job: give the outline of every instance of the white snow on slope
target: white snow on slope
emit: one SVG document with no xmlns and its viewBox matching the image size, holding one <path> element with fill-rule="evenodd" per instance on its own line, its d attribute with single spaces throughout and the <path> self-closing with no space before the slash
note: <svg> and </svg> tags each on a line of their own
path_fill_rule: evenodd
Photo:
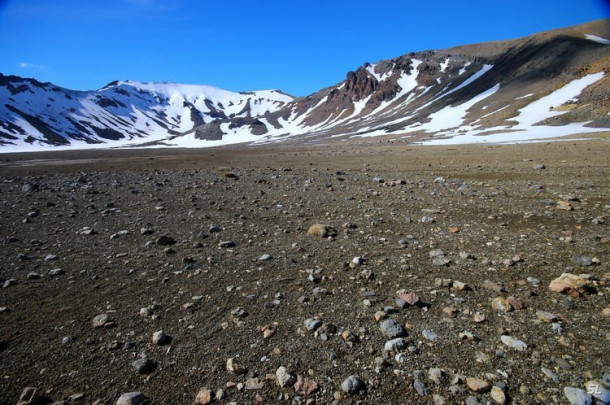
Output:
<svg viewBox="0 0 610 405">
<path fill-rule="evenodd" d="M 415 129 L 419 130 L 424 130 L 427 132 L 436 132 L 452 128 L 460 127 L 463 123 L 464 118 L 471 107 L 486 98 L 492 95 L 498 91 L 501 85 L 497 84 L 495 86 L 480 94 L 469 101 L 454 107 L 452 106 L 448 106 L 435 113 L 430 114 L 429 117 L 432 121 L 422 124 Z"/>
<path fill-rule="evenodd" d="M 590 40 L 598 43 L 606 45 L 610 45 L 610 40 L 609 40 L 605 38 L 590 34 L 585 34 L 585 37 Z"/>
<path fill-rule="evenodd" d="M 556 107 L 575 98 L 588 86 L 593 84 L 604 77 L 604 73 L 600 72 L 572 81 L 561 88 L 521 109 L 519 115 L 514 119 L 519 123 L 512 127 L 508 126 L 478 130 L 470 130 L 465 134 L 459 133 L 459 129 L 446 135 L 453 136 L 445 139 L 433 139 L 425 141 L 425 144 L 436 145 L 468 144 L 477 143 L 515 143 L 540 139 L 556 138 L 577 133 L 591 133 L 607 131 L 607 128 L 598 128 L 586 127 L 587 122 L 581 123 L 575 123 L 559 126 L 544 126 L 535 124 L 549 118 L 565 113 L 564 111 L 552 111 L 550 107 Z M 483 134 L 491 131 L 500 131 L 497 133 L 485 135 Z"/>
</svg>

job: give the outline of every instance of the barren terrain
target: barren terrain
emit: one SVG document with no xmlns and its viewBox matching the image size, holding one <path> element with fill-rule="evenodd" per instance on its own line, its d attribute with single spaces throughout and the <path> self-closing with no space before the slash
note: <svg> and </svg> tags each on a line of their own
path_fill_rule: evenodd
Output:
<svg viewBox="0 0 610 405">
<path fill-rule="evenodd" d="M 15 404 L 26 387 L 34 387 L 42 402 L 115 404 L 122 394 L 137 391 L 151 404 L 183 404 L 198 403 L 360 403 L 365 404 L 468 403 L 569 403 L 592 387 L 608 398 L 610 346 L 609 293 L 610 143 L 606 139 L 517 145 L 474 145 L 439 147 L 384 143 L 242 149 L 81 151 L 0 155 L 0 379 L 0 404 Z M 577 275 L 557 291 L 548 288 L 563 272 Z M 324 237 L 307 234 L 313 224 L 327 225 Z M 139 403 L 137 395 L 120 403 Z"/>
</svg>

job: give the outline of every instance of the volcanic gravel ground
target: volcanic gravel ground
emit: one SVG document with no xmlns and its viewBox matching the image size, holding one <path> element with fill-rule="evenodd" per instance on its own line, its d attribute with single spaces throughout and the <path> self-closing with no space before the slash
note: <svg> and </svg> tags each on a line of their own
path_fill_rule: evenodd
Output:
<svg viewBox="0 0 610 405">
<path fill-rule="evenodd" d="M 3 158 L 0 175 L 0 284 L 0 403 L 15 404 L 25 387 L 35 387 L 39 396 L 50 402 L 114 404 L 123 393 L 139 391 L 153 404 L 191 404 L 203 389 L 196 403 L 368 403 L 568 403 L 570 395 L 588 396 L 586 383 L 594 380 L 603 396 L 610 378 L 609 289 L 610 143 L 589 141 L 576 143 L 438 148 L 393 146 L 345 147 L 305 150 L 208 150 L 173 156 L 151 151 L 100 152 L 102 159 L 74 153 L 58 163 L 20 155 Z M 581 284 L 568 286 L 563 293 L 550 291 L 549 284 L 564 273 L 580 275 Z M 321 236 L 307 234 L 313 224 L 325 225 Z M 404 341 L 385 351 L 386 342 L 403 334 Z M 152 335 L 159 330 L 169 336 L 154 344 Z M 150 361 L 138 370 L 133 362 L 145 357 Z"/>
</svg>

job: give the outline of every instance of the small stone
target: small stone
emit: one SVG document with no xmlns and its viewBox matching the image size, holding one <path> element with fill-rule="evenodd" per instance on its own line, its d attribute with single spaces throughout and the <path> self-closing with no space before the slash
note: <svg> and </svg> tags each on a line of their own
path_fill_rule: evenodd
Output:
<svg viewBox="0 0 610 405">
<path fill-rule="evenodd" d="M 474 321 L 477 323 L 481 323 L 485 321 L 486 320 L 486 316 L 485 315 L 480 313 L 476 313 L 474 316 Z"/>
<path fill-rule="evenodd" d="M 501 338 L 502 343 L 507 346 L 515 350 L 520 351 L 525 351 L 527 348 L 527 344 L 524 342 L 507 335 L 502 335 Z"/>
<path fill-rule="evenodd" d="M 276 374 L 277 382 L 279 386 L 283 388 L 293 386 L 296 382 L 296 376 L 293 374 L 287 371 L 288 370 L 284 367 L 282 366 L 277 369 Z"/>
<path fill-rule="evenodd" d="M 41 275 L 35 272 L 29 272 L 27 275 L 27 279 L 30 280 L 36 280 L 41 278 Z"/>
<path fill-rule="evenodd" d="M 390 352 L 395 352 L 403 350 L 407 348 L 407 341 L 403 338 L 397 338 L 386 341 L 384 346 L 384 350 Z"/>
<path fill-rule="evenodd" d="M 301 377 L 303 376 L 298 376 L 295 384 L 293 388 L 298 393 L 303 396 L 308 396 L 317 391 L 319 387 L 316 382 L 307 378 Z"/>
<path fill-rule="evenodd" d="M 542 310 L 538 310 L 537 312 L 536 310 L 536 316 L 537 316 L 539 320 L 549 323 L 554 322 L 558 319 L 557 316 L 551 313 Z"/>
<path fill-rule="evenodd" d="M 584 256 L 576 255 L 571 258 L 573 262 L 579 265 L 587 267 L 592 265 L 593 261 L 591 257 L 589 256 Z"/>
<path fill-rule="evenodd" d="M 438 339 L 438 335 L 434 332 L 432 330 L 424 329 L 422 332 L 422 334 L 426 339 L 431 341 L 435 341 Z"/>
<path fill-rule="evenodd" d="M 261 255 L 258 259 L 258 261 L 268 261 L 272 259 L 272 256 L 268 254 L 265 254 Z"/>
<path fill-rule="evenodd" d="M 247 369 L 240 364 L 233 358 L 229 358 L 226 363 L 226 370 L 236 375 L 241 375 L 246 373 Z"/>
<path fill-rule="evenodd" d="M 226 241 L 221 241 L 218 243 L 218 247 L 221 248 L 231 248 L 235 246 L 235 243 L 232 241 L 228 240 Z"/>
<path fill-rule="evenodd" d="M 404 301 L 408 304 L 412 306 L 417 304 L 421 301 L 420 298 L 417 293 L 413 292 L 407 292 L 404 290 L 398 290 L 397 294 L 399 298 L 400 299 Z"/>
<path fill-rule="evenodd" d="M 135 392 L 131 392 L 122 394 L 118 399 L 116 403 L 116 405 L 137 405 L 141 404 L 144 400 L 145 398 L 142 392 L 136 391 Z"/>
<path fill-rule="evenodd" d="M 171 337 L 166 334 L 165 334 L 163 330 L 158 331 L 154 332 L 152 339 L 153 343 L 157 345 L 163 345 L 167 344 L 171 342 Z"/>
<path fill-rule="evenodd" d="M 399 323 L 392 319 L 388 319 L 380 322 L 380 328 L 383 334 L 390 338 L 405 337 L 407 334 L 406 330 Z"/>
<path fill-rule="evenodd" d="M 570 387 L 564 387 L 564 395 L 571 405 L 593 405 L 594 402 L 592 396 L 585 391 L 581 389 Z"/>
<path fill-rule="evenodd" d="M 49 254 L 45 256 L 44 261 L 46 262 L 59 260 L 57 256 L 52 254 Z"/>
<path fill-rule="evenodd" d="M 155 242 L 158 245 L 163 246 L 167 246 L 172 245 L 176 243 L 175 239 L 171 237 L 166 235 L 162 235 L 157 238 Z"/>
<path fill-rule="evenodd" d="M 506 395 L 504 391 L 500 388 L 496 386 L 493 386 L 491 390 L 491 396 L 494 401 L 499 404 L 502 405 L 506 403 Z"/>
<path fill-rule="evenodd" d="M 344 341 L 347 342 L 353 343 L 357 343 L 359 340 L 358 336 L 351 331 L 349 330 L 344 330 L 341 335 Z"/>
<path fill-rule="evenodd" d="M 307 331 L 312 332 L 319 328 L 324 323 L 320 320 L 311 318 L 309 318 L 304 321 L 305 328 L 306 326 Z"/>
<path fill-rule="evenodd" d="M 132 365 L 135 370 L 140 374 L 149 374 L 153 372 L 156 368 L 156 364 L 145 356 L 144 356 L 132 362 Z"/>
<path fill-rule="evenodd" d="M 572 296 L 577 297 L 584 292 L 585 292 L 588 286 L 586 280 L 576 275 L 568 273 L 563 273 L 561 276 L 551 281 L 549 288 L 551 291 L 559 293 L 566 293 Z"/>
<path fill-rule="evenodd" d="M 194 405 L 207 405 L 211 403 L 214 398 L 214 395 L 211 390 L 207 389 L 208 388 L 203 388 L 201 389 L 200 389 L 194 401 Z"/>
<path fill-rule="evenodd" d="M 56 268 L 49 271 L 49 275 L 53 276 L 57 276 L 60 275 L 65 274 L 65 272 L 64 270 L 60 268 Z"/>
<path fill-rule="evenodd" d="M 571 211 L 574 209 L 570 202 L 568 201 L 560 200 L 556 202 L 556 209 L 559 210 Z"/>
<path fill-rule="evenodd" d="M 348 394 L 354 394 L 365 388 L 364 382 L 357 376 L 353 375 L 350 376 L 342 382 L 341 387 L 342 391 Z"/>
<path fill-rule="evenodd" d="M 307 232 L 308 235 L 317 236 L 321 238 L 333 237 L 337 236 L 337 231 L 333 228 L 327 225 L 319 224 L 315 224 L 311 226 L 310 227 Z"/>
<path fill-rule="evenodd" d="M 512 310 L 513 309 L 509 302 L 506 298 L 502 297 L 497 297 L 492 300 L 492 301 L 491 305 L 493 309 L 497 311 L 508 312 Z"/>
<path fill-rule="evenodd" d="M 428 378 L 434 382 L 434 383 L 439 384 L 441 383 L 441 378 L 443 374 L 442 370 L 439 368 L 430 368 L 428 371 Z"/>
<path fill-rule="evenodd" d="M 418 377 L 416 377 L 414 381 L 413 386 L 417 392 L 420 396 L 428 396 L 429 392 L 424 382 Z"/>
<path fill-rule="evenodd" d="M 559 378 L 556 373 L 549 369 L 544 367 L 541 367 L 541 371 L 550 379 L 555 382 L 559 382 Z"/>
<path fill-rule="evenodd" d="M 97 316 L 93 318 L 92 323 L 93 327 L 96 328 L 100 328 L 105 327 L 109 322 L 110 324 L 110 319 L 109 315 L 104 313 L 104 314 L 97 315 Z"/>
<path fill-rule="evenodd" d="M 471 377 L 467 377 L 466 382 L 467 386 L 473 391 L 479 393 L 484 393 L 489 391 L 490 389 L 490 385 L 487 381 L 477 378 Z"/>
</svg>

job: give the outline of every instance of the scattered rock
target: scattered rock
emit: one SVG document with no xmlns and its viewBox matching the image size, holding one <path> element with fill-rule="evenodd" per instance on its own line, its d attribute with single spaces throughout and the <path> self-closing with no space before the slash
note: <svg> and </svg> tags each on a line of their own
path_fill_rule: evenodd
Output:
<svg viewBox="0 0 610 405">
<path fill-rule="evenodd" d="M 480 378 L 468 377 L 466 381 L 467 386 L 473 391 L 479 393 L 484 393 L 489 392 L 491 388 L 490 383 Z"/>
<path fill-rule="evenodd" d="M 342 382 L 341 387 L 342 391 L 348 394 L 353 394 L 357 393 L 363 389 L 364 389 L 364 383 L 359 377 L 355 375 L 351 375 L 346 379 Z"/>
<path fill-rule="evenodd" d="M 507 346 L 515 350 L 519 351 L 523 351 L 527 350 L 527 344 L 524 342 L 507 335 L 502 335 L 501 338 L 502 343 Z"/>
<path fill-rule="evenodd" d="M 122 394 L 118 399 L 116 403 L 116 405 L 138 405 L 144 402 L 145 397 L 142 392 L 136 391 L 135 392 L 131 392 Z"/>
<path fill-rule="evenodd" d="M 293 386 L 296 382 L 296 376 L 293 374 L 287 371 L 286 367 L 280 366 L 276 371 L 276 376 L 278 385 L 283 388 L 285 387 L 289 387 Z"/>
<path fill-rule="evenodd" d="M 390 338 L 406 337 L 407 333 L 406 330 L 399 323 L 392 319 L 386 319 L 380 323 L 380 328 L 383 334 Z"/>
<path fill-rule="evenodd" d="M 309 236 L 310 235 L 317 236 L 322 238 L 333 237 L 337 236 L 337 231 L 333 228 L 327 225 L 319 224 L 313 224 L 315 225 L 311 225 L 307 232 Z"/>
<path fill-rule="evenodd" d="M 193 405 L 206 405 L 210 404 L 213 400 L 214 399 L 214 395 L 212 391 L 206 388 L 201 388 L 203 389 L 200 389 L 194 401 Z"/>
</svg>

